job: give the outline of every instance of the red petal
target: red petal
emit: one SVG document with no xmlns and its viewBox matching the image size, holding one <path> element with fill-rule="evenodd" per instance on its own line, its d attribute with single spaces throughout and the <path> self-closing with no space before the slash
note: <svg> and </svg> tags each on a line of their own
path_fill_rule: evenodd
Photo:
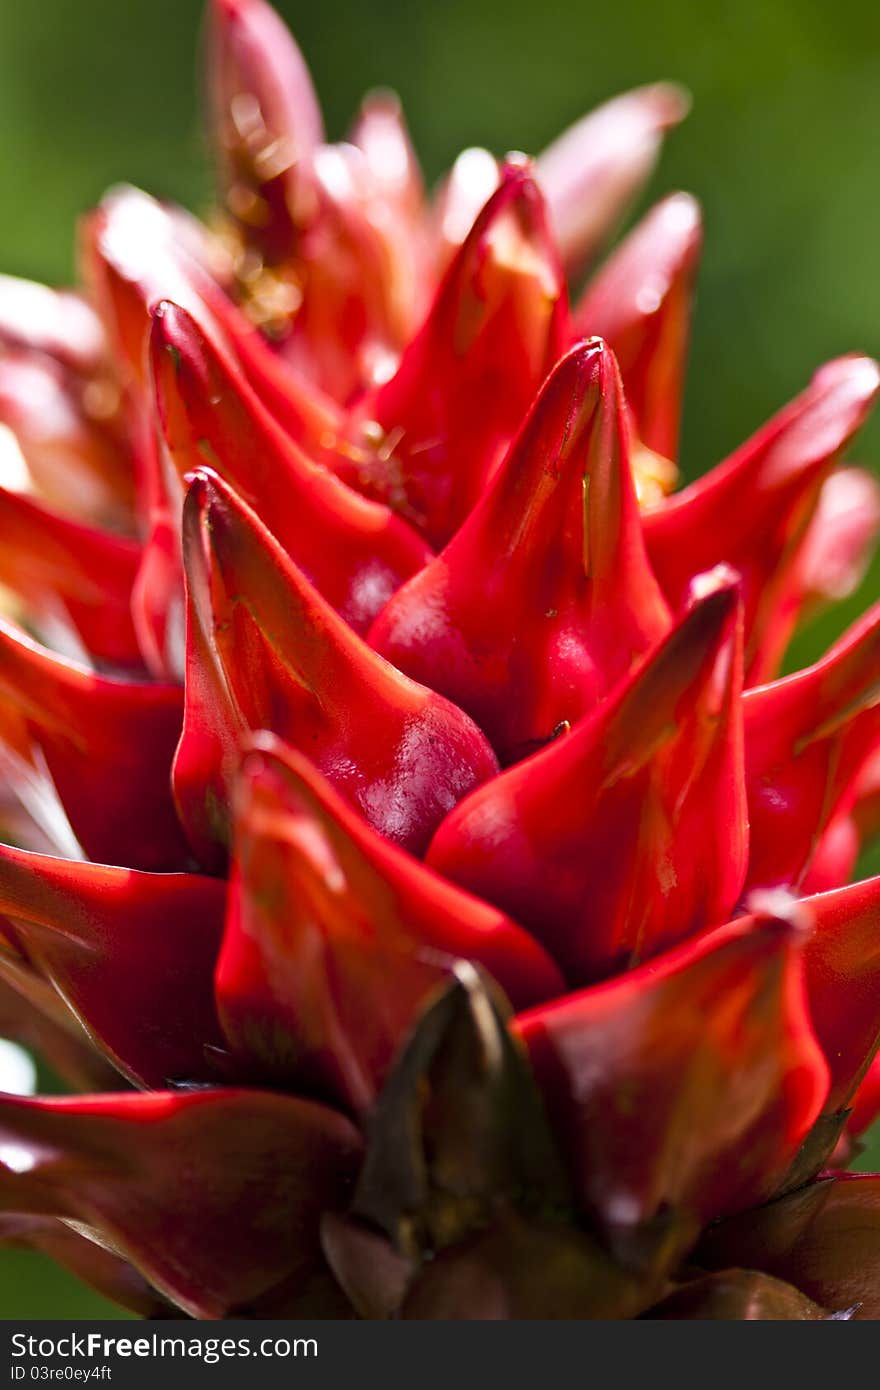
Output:
<svg viewBox="0 0 880 1390">
<path fill-rule="evenodd" d="M 861 847 L 858 827 L 855 820 L 847 811 L 843 811 L 832 819 L 820 838 L 809 868 L 803 879 L 800 892 L 805 895 L 822 893 L 842 887 L 850 882 L 854 875 Z"/>
<path fill-rule="evenodd" d="M 509 165 L 499 190 L 492 196 L 446 272 L 427 319 L 406 350 L 396 375 L 363 403 L 358 412 L 385 436 L 379 455 L 386 460 L 384 474 L 364 481 L 418 523 L 435 545 L 445 543 L 470 510 L 503 455 L 549 369 L 571 341 L 564 281 L 548 229 L 543 202 L 527 166 Z"/>
<path fill-rule="evenodd" d="M 245 731 L 267 728 L 306 753 L 380 832 L 415 852 L 424 848 L 443 815 L 471 788 L 497 771 L 497 763 L 483 735 L 457 707 L 406 678 L 373 653 L 310 585 L 257 518 L 224 483 L 206 470 L 195 476 L 184 509 L 184 546 L 189 598 L 187 686 L 184 728 L 173 775 L 181 814 L 202 863 L 218 862 L 217 843 L 227 842 L 229 791 L 237 763 L 240 738 Z"/>
<path fill-rule="evenodd" d="M 560 973 L 537 944 L 504 915 L 450 885 L 384 839 L 344 803 L 306 759 L 263 734 L 256 750 L 246 757 L 236 799 L 235 854 L 231 904 L 217 976 L 217 995 L 225 1030 L 236 1053 L 258 1058 L 262 1070 L 321 1093 L 355 1111 L 369 1109 L 399 1046 L 432 988 L 445 983 L 455 958 L 466 957 L 487 968 L 515 1002 L 531 1002 L 563 991 Z"/>
<path fill-rule="evenodd" d="M 779 606 L 787 597 L 792 571 L 824 477 L 865 419 L 880 385 L 876 364 L 866 358 L 848 357 L 835 360 L 816 373 L 808 389 L 723 463 L 645 517 L 645 534 L 652 564 L 673 609 L 680 605 L 693 574 L 722 562 L 732 564 L 742 574 L 745 611 L 747 684 L 755 684 L 774 671 L 790 634 L 794 614 L 783 608 L 783 621 L 779 622 Z"/>
<path fill-rule="evenodd" d="M 131 529 L 134 496 L 132 464 L 109 418 L 118 404 L 118 393 L 108 383 L 86 382 L 44 355 L 21 350 L 5 352 L 0 359 L 0 424 L 12 431 L 26 467 L 22 485 L 31 484 L 48 503 L 75 517 L 123 531 Z"/>
<path fill-rule="evenodd" d="M 461 151 L 434 198 L 433 223 L 440 267 L 444 268 L 455 251 L 465 241 L 482 209 L 498 188 L 501 177 L 501 167 L 498 160 L 486 148 L 472 147 Z"/>
<path fill-rule="evenodd" d="M 380 504 L 361 497 L 325 469 L 311 462 L 283 432 L 245 381 L 184 309 L 163 301 L 156 310 L 151 338 L 151 364 L 161 426 L 177 492 L 181 489 L 176 479 L 209 462 L 258 514 L 319 591 L 357 629 L 363 631 L 393 592 L 431 557 L 430 549 L 405 523 Z"/>
<path fill-rule="evenodd" d="M 0 274 L 0 348 L 26 349 L 44 354 L 82 376 L 90 376 L 100 368 L 105 350 L 104 337 L 100 322 L 93 310 L 78 294 L 64 290 L 58 291 L 39 283 Z"/>
<path fill-rule="evenodd" d="M 876 605 L 815 665 L 776 682 L 746 692 L 743 702 L 750 831 L 749 886 L 797 886 L 802 882 L 825 829 L 839 809 L 880 736 L 880 605 Z"/>
<path fill-rule="evenodd" d="M 594 258 L 602 243 L 610 236 L 650 174 L 659 155 L 663 134 L 682 120 L 689 109 L 689 97 L 683 89 L 667 82 L 634 89 L 609 101 L 571 126 L 541 155 L 537 166 L 539 181 L 547 200 L 568 273 L 575 274 Z"/>
<path fill-rule="evenodd" d="M 41 1251 L 108 1299 L 119 1304 L 144 1318 L 159 1318 L 173 1316 L 172 1308 L 138 1273 L 134 1268 L 111 1251 L 73 1230 L 58 1218 L 9 1214 L 0 1216 L 0 1242 Z"/>
<path fill-rule="evenodd" d="M 826 1065 L 810 1029 L 803 988 L 797 926 L 776 918 L 747 918 L 687 944 L 628 975 L 520 1015 L 515 1026 L 526 1045 L 581 1200 L 613 1236 L 654 1217 L 669 1207 L 695 1213 L 702 1221 L 761 1199 L 784 1173 L 820 1111 L 829 1084 Z"/>
<path fill-rule="evenodd" d="M 225 884 L 185 874 L 149 874 L 33 854 L 0 845 L 0 910 L 11 916 L 32 960 L 54 984 L 94 1039 L 132 1081 L 149 1087 L 207 1077 L 204 1048 L 221 1042 L 210 982 L 220 943 L 225 900 Z"/>
<path fill-rule="evenodd" d="M 829 1064 L 832 1087 L 825 1108 L 833 1113 L 846 1107 L 880 1043 L 880 878 L 874 878 L 802 900 L 817 926 L 804 951 L 805 976 L 813 1028 Z"/>
<path fill-rule="evenodd" d="M 389 209 L 389 214 L 409 222 L 413 235 L 418 235 L 425 215 L 424 185 L 416 154 L 407 129 L 399 99 L 391 91 L 373 91 L 364 99 L 350 136 L 351 143 L 360 149 Z"/>
<path fill-rule="evenodd" d="M 701 242 L 700 205 L 686 193 L 670 195 L 650 211 L 622 243 L 591 284 L 574 313 L 575 331 L 605 337 L 618 359 L 627 400 L 635 418 L 637 436 L 643 444 L 666 459 L 676 459 L 693 290 Z"/>
<path fill-rule="evenodd" d="M 89 858 L 147 869 L 178 868 L 188 856 L 171 797 L 169 768 L 180 729 L 182 696 L 177 687 L 104 678 L 50 653 L 7 624 L 0 622 L 0 691 L 24 717 L 43 754 L 73 829 Z"/>
<path fill-rule="evenodd" d="M 285 260 L 290 254 L 295 234 L 290 206 L 297 189 L 295 178 L 297 162 L 323 140 L 323 121 L 305 61 L 281 17 L 263 0 L 212 0 L 206 58 L 207 85 L 211 111 L 211 132 L 227 209 L 249 248 L 271 265 Z"/>
<path fill-rule="evenodd" d="M 342 1116 L 319 1105 L 279 1095 L 231 1090 L 155 1093 L 41 1100 L 0 1100 L 0 1158 L 10 1166 L 3 1172 L 0 1199 L 7 1210 L 58 1217 L 71 1221 L 132 1264 L 153 1286 L 194 1318 L 219 1318 L 258 1312 L 259 1302 L 285 1283 L 290 1301 L 287 1312 L 309 1317 L 311 1297 L 323 1292 L 328 1278 L 318 1244 L 321 1212 L 341 1206 L 361 1146 L 355 1130 Z"/>
<path fill-rule="evenodd" d="M 117 1072 L 93 1046 L 79 1023 L 62 1002 L 53 987 L 40 979 L 28 965 L 0 945 L 0 1036 L 18 1041 L 43 1060 L 72 1087 L 79 1090 L 114 1086 L 119 1080 Z"/>
<path fill-rule="evenodd" d="M 629 464 L 629 445 L 620 382 L 612 355 L 598 339 L 573 348 L 555 368 L 490 489 L 440 555 L 397 593 L 369 631 L 370 644 L 406 673 L 460 704 L 486 732 L 504 763 L 549 740 L 562 722 L 574 723 L 598 701 L 669 628 L 668 610 L 647 563 Z"/>
<path fill-rule="evenodd" d="M 623 969 L 683 937 L 726 919 L 739 896 L 747 853 L 739 692 L 741 678 L 740 633 L 736 583 L 724 575 L 704 577 L 704 591 L 662 644 L 617 691 L 569 733 L 475 792 L 443 822 L 431 845 L 427 861 L 454 880 L 511 913 L 548 946 L 571 980 L 581 982 Z"/>
<path fill-rule="evenodd" d="M 25 599 L 36 617 L 50 625 L 72 626 L 89 653 L 103 663 L 137 669 L 143 664 L 131 617 L 131 593 L 142 550 L 138 544 L 68 519 L 28 497 L 0 488 L 0 582 Z"/>
<path fill-rule="evenodd" d="M 866 470 L 850 467 L 831 473 L 823 485 L 814 517 L 807 532 L 799 564 L 800 600 L 809 604 L 837 602 L 849 596 L 858 586 L 865 574 L 880 527 L 880 483 Z"/>
<path fill-rule="evenodd" d="M 852 1174 L 814 1185 L 722 1225 L 708 1235 L 697 1257 L 714 1268 L 734 1262 L 751 1265 L 792 1283 L 817 1302 L 837 1312 L 852 1310 L 854 1319 L 878 1319 L 880 1309 L 880 1176 Z"/>
<path fill-rule="evenodd" d="M 848 1128 L 851 1134 L 858 1136 L 871 1126 L 880 1114 L 880 1054 L 876 1054 L 866 1073 L 853 1099 L 851 1116 L 848 1123 Z"/>
</svg>

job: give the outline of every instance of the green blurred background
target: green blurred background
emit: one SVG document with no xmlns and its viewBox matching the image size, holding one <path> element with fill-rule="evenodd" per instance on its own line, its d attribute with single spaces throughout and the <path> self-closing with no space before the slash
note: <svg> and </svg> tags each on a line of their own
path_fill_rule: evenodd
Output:
<svg viewBox="0 0 880 1390">
<path fill-rule="evenodd" d="M 868 0 L 740 0 L 734 5 L 619 0 L 613 5 L 580 5 L 571 0 L 349 0 L 279 1 L 311 64 L 333 139 L 342 135 L 364 89 L 390 84 L 401 94 L 430 181 L 469 143 L 536 152 L 564 125 L 617 90 L 658 78 L 676 78 L 692 90 L 695 110 L 670 141 L 649 193 L 685 187 L 702 199 L 707 227 L 684 429 L 683 464 L 690 476 L 708 467 L 801 387 L 821 360 L 852 348 L 880 354 L 880 5 Z M 199 127 L 196 62 L 201 0 L 0 0 L 0 269 L 54 281 L 71 277 L 73 221 L 111 183 L 125 179 L 199 209 L 208 201 L 209 185 Z M 116 1311 L 34 1255 L 0 1254 L 0 1317 L 87 1317 Z M 849 615 L 880 592 L 880 567 L 874 566 L 859 597 L 800 637 L 793 656 L 799 665 L 835 635 Z M 856 456 L 880 467 L 880 417 L 864 433 Z"/>
</svg>

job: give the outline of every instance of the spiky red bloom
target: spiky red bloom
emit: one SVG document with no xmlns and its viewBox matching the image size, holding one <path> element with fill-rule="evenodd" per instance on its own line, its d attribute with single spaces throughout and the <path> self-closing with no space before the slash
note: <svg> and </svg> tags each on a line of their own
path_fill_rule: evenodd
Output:
<svg viewBox="0 0 880 1390">
<path fill-rule="evenodd" d="M 622 96 L 574 127 L 534 163 L 467 150 L 429 204 L 397 104 L 369 96 L 346 143 L 329 146 L 302 56 L 265 0 L 212 0 L 207 78 L 223 213 L 218 233 L 132 189 L 115 190 L 83 224 L 84 296 L 0 280 L 0 418 L 8 448 L 0 504 L 2 816 L 0 954 L 3 1029 L 41 1048 L 88 1095 L 0 1099 L 0 1236 L 44 1249 L 107 1294 L 144 1315 L 460 1318 L 812 1318 L 880 1316 L 880 1179 L 832 1172 L 880 1106 L 880 879 L 848 884 L 859 847 L 875 830 L 880 729 L 880 608 L 871 611 L 812 668 L 778 679 L 788 640 L 804 613 L 855 588 L 880 519 L 877 484 L 839 461 L 878 393 L 876 365 L 853 356 L 823 366 L 799 397 L 713 472 L 671 497 L 700 215 L 691 197 L 667 197 L 627 236 L 571 309 L 565 277 L 591 263 L 686 106 L 679 90 L 662 84 Z"/>
</svg>

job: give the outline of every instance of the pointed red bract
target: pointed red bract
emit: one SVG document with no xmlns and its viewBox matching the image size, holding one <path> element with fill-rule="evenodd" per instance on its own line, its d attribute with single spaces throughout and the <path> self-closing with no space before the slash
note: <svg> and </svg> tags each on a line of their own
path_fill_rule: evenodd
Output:
<svg viewBox="0 0 880 1390">
<path fill-rule="evenodd" d="M 831 1310 L 858 1320 L 880 1318 L 880 1177 L 861 1173 L 840 1175 L 724 1223 L 708 1233 L 696 1258 L 711 1269 L 735 1263 L 762 1270 L 791 1282 L 810 1297 Z"/>
<path fill-rule="evenodd" d="M 184 547 L 188 592 L 188 652 L 184 728 L 174 767 L 175 791 L 182 818 L 201 862 L 207 866 L 222 864 L 221 844 L 228 843 L 228 807 L 242 733 L 265 728 L 307 754 L 377 830 L 414 852 L 423 851 L 439 821 L 467 792 L 498 770 L 488 742 L 469 718 L 452 704 L 408 679 L 371 651 L 308 582 L 253 513 L 207 469 L 194 477 L 184 508 Z"/>
<path fill-rule="evenodd" d="M 590 285 L 574 312 L 575 331 L 605 338 L 617 357 L 626 395 L 641 443 L 664 459 L 676 460 L 694 281 L 701 244 L 701 219 L 699 205 L 689 195 L 680 193 L 668 197 L 654 207 L 622 243 Z"/>
<path fill-rule="evenodd" d="M 362 482 L 417 523 L 435 546 L 444 544 L 469 512 L 497 466 L 547 372 L 570 342 L 569 315 L 564 281 L 546 223 L 544 204 L 527 166 L 508 165 L 498 191 L 492 196 L 446 271 L 425 322 L 406 349 L 396 375 L 358 407 L 358 418 L 376 428 L 382 471 Z"/>
<path fill-rule="evenodd" d="M 690 102 L 685 90 L 670 83 L 656 83 L 618 96 L 577 121 L 544 151 L 537 163 L 538 179 L 548 201 L 553 225 L 568 272 L 574 275 L 589 263 L 612 232 L 655 166 L 664 133 L 685 118 Z"/>
<path fill-rule="evenodd" d="M 620 383 L 613 357 L 598 339 L 573 348 L 554 369 L 490 489 L 439 556 L 405 585 L 376 620 L 369 634 L 370 644 L 406 673 L 460 704 L 487 734 L 504 764 L 524 755 L 551 738 L 560 725 L 581 719 L 670 627 L 668 609 L 647 562 L 629 464 L 629 442 Z"/>
<path fill-rule="evenodd" d="M 728 919 L 739 896 L 746 867 L 747 841 L 742 763 L 740 614 L 736 581 L 724 573 L 698 579 L 698 596 L 667 638 L 594 714 L 546 748 L 479 788 L 448 816 L 432 840 L 427 862 L 444 874 L 511 913 L 549 948 L 573 982 L 584 982 L 623 969 L 690 934 Z"/>
<path fill-rule="evenodd" d="M 864 357 L 843 357 L 818 370 L 808 389 L 722 464 L 647 515 L 644 522 L 649 557 L 672 608 L 679 606 L 693 574 L 722 562 L 732 564 L 742 575 L 745 616 L 747 684 L 768 679 L 775 671 L 789 637 L 794 615 L 784 606 L 791 575 L 825 476 L 865 419 L 880 386 L 877 364 Z"/>
<path fill-rule="evenodd" d="M 141 556 L 141 547 L 135 542 L 104 532 L 67 518 L 31 498 L 0 487 L 0 581 L 13 592 L 19 594 L 50 637 L 55 628 L 63 632 L 72 629 L 91 657 L 109 665 L 137 669 L 143 664 L 131 617 L 131 593 Z"/>
<path fill-rule="evenodd" d="M 341 1208 L 359 1156 L 360 1140 L 352 1126 L 338 1113 L 307 1101 L 255 1091 L 207 1090 L 201 1092 L 136 1094 L 38 1100 L 0 1099 L 0 1208 L 66 1219 L 131 1263 L 147 1281 L 193 1318 L 258 1315 L 263 1299 L 281 1317 L 292 1306 L 303 1316 L 338 1315 L 342 1307 L 320 1254 L 319 1223 L 322 1211 Z"/>
<path fill-rule="evenodd" d="M 255 509 L 288 553 L 319 591 L 358 630 L 364 630 L 402 582 L 425 563 L 432 555 L 424 541 L 386 507 L 358 495 L 327 470 L 311 462 L 283 432 L 229 360 L 206 337 L 186 310 L 164 301 L 155 311 L 150 347 L 152 376 L 173 490 L 179 495 L 184 476 L 207 462 Z"/>
<path fill-rule="evenodd" d="M 170 781 L 171 760 L 181 727 L 182 692 L 175 687 L 103 677 L 52 654 L 5 622 L 0 623 L 0 692 L 24 718 L 33 738 L 39 744 L 69 820 L 87 855 L 95 860 L 163 871 L 182 867 L 189 857 L 172 801 Z"/>
<path fill-rule="evenodd" d="M 220 944 L 225 901 L 224 883 L 184 874 L 151 874 L 33 854 L 0 845 L 0 912 L 10 915 L 32 962 L 50 979 L 99 1046 L 134 1084 L 160 1087 L 174 1081 L 212 1079 L 204 1048 L 221 1044 L 210 980 Z"/>
<path fill-rule="evenodd" d="M 880 605 L 874 607 L 815 665 L 773 683 L 746 692 L 743 700 L 750 835 L 748 886 L 800 887 L 818 848 L 822 834 L 849 795 L 854 793 L 854 781 L 880 738 Z"/>
<path fill-rule="evenodd" d="M 630 974 L 520 1015 L 514 1027 L 526 1046 L 579 1197 L 612 1236 L 620 1236 L 672 1208 L 705 1220 L 761 1200 L 784 1174 L 822 1107 L 828 1088 L 828 1070 L 810 1027 L 800 963 L 800 930 L 796 922 L 767 917 L 744 919 L 685 945 Z"/>
<path fill-rule="evenodd" d="M 468 958 L 484 966 L 518 1006 L 563 992 L 563 977 L 537 943 L 499 911 L 451 886 L 379 835 L 340 799 L 308 760 L 264 735 L 244 763 L 236 794 L 235 851 L 229 914 L 217 974 L 217 996 L 225 1032 L 235 1052 L 263 1075 L 273 1077 L 361 1112 L 371 1108 L 395 1053 L 431 991 L 446 983 L 456 958 Z"/>
<path fill-rule="evenodd" d="M 323 140 L 323 121 L 306 64 L 285 23 L 265 0 L 211 0 L 206 67 L 212 138 L 226 210 L 237 226 L 247 249 L 272 266 L 290 257 L 295 239 L 291 207 L 297 192 L 296 176 L 297 162 Z"/>
</svg>

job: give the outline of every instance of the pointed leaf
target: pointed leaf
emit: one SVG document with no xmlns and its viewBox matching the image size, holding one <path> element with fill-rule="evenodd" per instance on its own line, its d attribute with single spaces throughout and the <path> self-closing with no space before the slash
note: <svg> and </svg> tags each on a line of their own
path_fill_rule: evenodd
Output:
<svg viewBox="0 0 880 1390">
<path fill-rule="evenodd" d="M 372 424 L 384 469 L 363 482 L 417 523 L 435 546 L 444 544 L 471 509 L 497 466 L 548 371 L 570 342 L 565 284 L 547 226 L 543 202 L 527 166 L 512 164 L 505 167 L 503 180 L 448 267 L 425 322 L 406 349 L 397 373 L 358 407 L 358 418 Z"/>
<path fill-rule="evenodd" d="M 326 1297 L 329 1276 L 318 1245 L 321 1211 L 341 1207 L 361 1146 L 353 1127 L 339 1114 L 307 1101 L 257 1091 L 205 1090 L 24 1101 L 8 1097 L 0 1100 L 0 1163 L 0 1206 L 9 1211 L 62 1218 L 126 1259 L 161 1293 L 193 1318 L 258 1315 L 261 1301 L 283 1284 L 288 1296 L 287 1315 L 310 1316 Z"/>
<path fill-rule="evenodd" d="M 181 724 L 182 694 L 176 687 L 106 678 L 54 655 L 31 641 L 24 633 L 5 622 L 0 623 L 0 692 L 24 717 L 33 738 L 38 743 L 76 836 L 91 859 L 141 868 L 166 870 L 180 867 L 189 858 L 171 798 L 170 765 Z"/>
<path fill-rule="evenodd" d="M 537 168 L 539 182 L 547 199 L 555 231 L 569 275 L 576 274 L 589 262 L 612 233 L 654 168 L 664 133 L 679 123 L 689 111 L 689 97 L 683 89 L 667 82 L 638 88 L 615 98 L 580 119 L 553 142 L 540 157 Z"/>
<path fill-rule="evenodd" d="M 740 895 L 747 854 L 740 703 L 741 659 L 738 590 L 735 580 L 723 573 L 702 577 L 701 592 L 670 634 L 595 712 L 545 748 L 472 794 L 446 818 L 432 841 L 427 862 L 453 880 L 515 915 L 554 955 L 571 981 L 579 983 L 625 969 L 673 942 L 727 918 Z"/>
<path fill-rule="evenodd" d="M 212 971 L 220 946 L 226 886 L 218 881 L 180 874 L 155 875 L 33 854 L 0 845 L 0 911 L 12 917 L 30 958 L 56 987 L 92 1037 L 129 1079 L 140 1085 L 161 1086 L 177 1080 L 210 1079 L 203 1049 L 221 1042 L 211 986 Z"/>
<path fill-rule="evenodd" d="M 371 627 L 369 643 L 403 671 L 460 704 L 488 735 L 503 762 L 510 762 L 548 741 L 561 724 L 575 722 L 593 706 L 669 628 L 668 610 L 647 563 L 629 464 L 629 445 L 620 383 L 613 357 L 598 339 L 573 348 L 553 370 L 492 486 L 441 554 L 402 588 Z"/>
<path fill-rule="evenodd" d="M 380 504 L 360 496 L 322 467 L 313 463 L 283 432 L 230 361 L 211 342 L 185 310 L 165 300 L 156 307 L 150 344 L 153 385 L 174 492 L 179 495 L 184 476 L 207 462 L 258 512 L 287 552 L 327 600 L 359 631 L 364 629 L 396 589 L 431 557 L 429 547 L 401 520 Z"/>
<path fill-rule="evenodd" d="M 828 1070 L 810 1027 L 802 979 L 799 922 L 790 915 L 788 921 L 767 916 L 740 920 L 681 947 L 628 975 L 520 1014 L 514 1027 L 526 1046 L 580 1201 L 615 1241 L 671 1206 L 705 1220 L 759 1201 L 784 1174 L 821 1109 L 828 1087 Z"/>
<path fill-rule="evenodd" d="M 184 728 L 174 768 L 175 793 L 187 831 L 203 865 L 222 864 L 222 845 L 228 842 L 228 810 L 241 737 L 246 731 L 266 728 L 305 753 L 377 830 L 412 851 L 423 850 L 440 820 L 472 787 L 497 772 L 497 763 L 483 735 L 460 709 L 406 678 L 372 652 L 316 592 L 253 513 L 214 474 L 196 473 L 184 510 L 184 547 L 189 598 L 187 680 Z"/>
<path fill-rule="evenodd" d="M 666 460 L 676 461 L 693 289 L 701 243 L 701 218 L 699 204 L 687 194 L 673 194 L 654 207 L 631 232 L 595 278 L 573 313 L 576 332 L 605 337 L 617 357 L 629 406 L 633 412 L 637 437 L 649 450 Z M 659 500 L 649 495 L 643 501 Z"/>
<path fill-rule="evenodd" d="M 725 561 L 742 575 L 745 612 L 747 684 L 766 680 L 776 668 L 790 634 L 794 615 L 785 603 L 792 574 L 825 477 L 865 419 L 880 386 L 877 364 L 864 357 L 843 357 L 829 363 L 816 373 L 808 389 L 722 464 L 644 517 L 649 557 L 671 606 L 679 607 L 693 573 Z"/>
<path fill-rule="evenodd" d="M 451 886 L 379 835 L 339 797 L 306 759 L 264 734 L 244 762 L 236 796 L 235 852 L 229 914 L 217 974 L 217 996 L 225 1032 L 236 1054 L 255 1060 L 260 1074 L 286 1079 L 358 1112 L 369 1108 L 427 993 L 446 982 L 457 957 L 468 957 L 488 969 L 516 1002 L 546 998 L 564 990 L 562 976 L 540 947 L 500 912 Z"/>
</svg>

